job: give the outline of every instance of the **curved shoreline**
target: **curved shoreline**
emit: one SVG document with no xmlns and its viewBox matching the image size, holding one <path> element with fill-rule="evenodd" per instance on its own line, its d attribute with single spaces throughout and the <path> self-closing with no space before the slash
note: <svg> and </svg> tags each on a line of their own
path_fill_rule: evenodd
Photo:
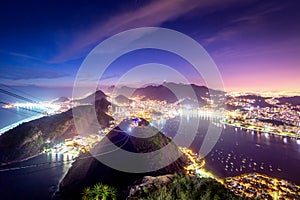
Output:
<svg viewBox="0 0 300 200">
<path fill-rule="evenodd" d="M 41 114 L 39 115 L 35 115 L 31 117 L 26 118 L 11 124 L 11 125 L 6 126 L 0 129 L 0 136 L 6 132 L 20 125 L 20 124 L 29 122 L 43 117 L 45 115 Z"/>
<path fill-rule="evenodd" d="M 246 129 L 247 130 L 259 132 L 264 133 L 268 133 L 274 135 L 286 137 L 288 137 L 292 139 L 300 139 L 300 135 L 295 134 L 291 135 L 288 134 L 278 133 L 270 131 L 264 131 L 255 129 L 242 126 L 234 124 L 229 123 L 222 121 L 221 122 L 222 124 L 238 128 Z"/>
<path fill-rule="evenodd" d="M 14 160 L 9 162 L 4 163 L 0 163 L 0 167 L 3 167 L 11 164 L 20 163 L 36 157 L 43 154 L 43 152 L 30 156 L 29 157 L 18 160 Z"/>
</svg>

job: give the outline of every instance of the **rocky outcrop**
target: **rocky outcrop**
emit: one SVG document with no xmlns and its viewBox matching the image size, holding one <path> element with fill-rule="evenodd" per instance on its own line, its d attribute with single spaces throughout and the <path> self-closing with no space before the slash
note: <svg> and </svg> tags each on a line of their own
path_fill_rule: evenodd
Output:
<svg viewBox="0 0 300 200">
<path fill-rule="evenodd" d="M 130 188 L 128 198 L 127 196 L 127 200 L 135 200 L 146 196 L 148 192 L 149 193 L 150 193 L 156 190 L 156 189 L 168 184 L 173 181 L 174 175 L 175 174 L 168 174 L 166 175 L 154 177 L 152 176 L 146 176 L 142 178 L 142 180 L 135 185 Z"/>
</svg>

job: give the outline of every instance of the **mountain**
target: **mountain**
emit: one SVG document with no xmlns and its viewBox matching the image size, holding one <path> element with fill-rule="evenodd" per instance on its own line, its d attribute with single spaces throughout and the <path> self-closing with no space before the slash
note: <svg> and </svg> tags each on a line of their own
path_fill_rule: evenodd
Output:
<svg viewBox="0 0 300 200">
<path fill-rule="evenodd" d="M 118 95 L 118 96 L 114 98 L 115 102 L 119 103 L 120 104 L 128 104 L 132 102 L 132 100 L 128 99 L 126 96 L 122 95 Z"/>
<path fill-rule="evenodd" d="M 138 127 L 133 128 L 130 132 L 123 130 L 127 130 L 130 122 L 130 120 L 125 120 L 116 127 L 90 151 L 93 152 L 80 155 L 75 161 L 60 185 L 60 194 L 63 199 L 80 199 L 81 193 L 85 187 L 100 183 L 109 185 L 117 189 L 119 198 L 124 199 L 129 195 L 128 187 L 138 180 L 147 175 L 155 176 L 173 173 L 182 173 L 187 161 L 186 157 L 182 156 L 181 152 L 171 140 L 156 129 L 148 125 L 148 122 L 144 120 L 141 121 Z M 171 143 L 171 149 L 168 153 L 161 155 L 161 160 L 169 159 L 172 155 L 179 155 L 180 158 L 171 164 L 156 171 L 144 173 L 132 173 L 120 171 L 107 166 L 97 159 L 117 162 L 120 167 L 132 164 L 145 167 L 160 164 L 155 162 L 151 162 L 151 158 L 142 160 L 142 162 L 134 163 L 126 158 L 121 156 L 121 150 L 125 150 L 130 152 L 142 154 L 143 153 L 152 152 L 160 149 L 170 143 Z M 136 137 L 142 135 L 152 135 L 149 137 Z"/>
<path fill-rule="evenodd" d="M 210 95 L 221 95 L 223 96 L 226 92 L 210 89 L 204 86 L 200 86 L 193 84 L 174 83 L 170 82 L 165 82 L 160 85 L 151 84 L 144 87 L 136 88 L 129 87 L 125 86 L 118 88 L 114 86 L 110 86 L 109 92 L 119 96 L 121 95 L 126 97 L 130 97 L 143 96 L 145 101 L 146 99 L 164 101 L 168 103 L 174 103 L 180 100 L 186 99 L 186 101 L 179 101 L 183 104 L 191 100 L 192 104 L 194 105 L 196 101 L 197 106 L 203 106 L 207 103 L 207 99 L 210 99 Z M 221 100 L 220 98 L 220 102 L 223 103 Z"/>
<path fill-rule="evenodd" d="M 291 97 L 281 97 L 276 99 L 279 100 L 280 104 L 284 104 L 288 103 L 292 105 L 293 106 L 295 106 L 300 105 L 300 96 L 295 96 Z"/>
<path fill-rule="evenodd" d="M 95 134 L 95 130 L 99 130 L 98 123 L 103 127 L 107 127 L 112 119 L 111 117 L 106 114 L 107 107 L 110 103 L 105 99 L 97 100 L 94 105 L 79 106 L 62 113 L 50 116 L 46 116 L 39 119 L 24 123 L 4 133 L 0 138 L 0 163 L 2 164 L 27 158 L 41 152 L 44 147 L 64 141 L 64 139 L 72 137 L 78 134 Z M 75 113 L 78 121 L 78 126 L 75 127 L 73 117 L 73 113 Z M 92 115 L 94 110 L 96 110 L 97 116 L 96 122 Z"/>
<path fill-rule="evenodd" d="M 63 103 L 71 100 L 69 99 L 71 98 L 66 97 L 59 97 L 59 98 L 54 100 L 53 103 Z"/>
<path fill-rule="evenodd" d="M 265 107 L 273 107 L 275 106 L 268 103 L 265 100 L 269 97 L 265 97 L 267 98 L 261 96 L 255 95 L 244 95 L 236 97 L 236 98 L 242 99 L 246 99 L 255 100 L 255 102 L 250 104 L 254 107 L 257 107 L 258 106 L 262 108 Z"/>
<path fill-rule="evenodd" d="M 106 91 L 111 94 L 114 94 L 118 96 L 118 95 L 122 95 L 126 97 L 131 97 L 133 93 L 136 89 L 136 88 L 126 86 L 118 87 L 114 86 L 110 86 Z"/>
<path fill-rule="evenodd" d="M 135 90 L 133 95 L 136 96 L 143 96 L 146 98 L 144 99 L 158 100 L 162 101 L 164 100 L 168 102 L 169 103 L 173 103 L 178 101 L 178 100 L 187 98 L 194 99 L 198 100 L 200 106 L 206 104 L 206 102 L 204 98 L 210 98 L 210 94 L 219 94 L 221 95 L 225 93 L 223 92 L 206 88 L 208 87 L 203 86 L 199 86 L 194 84 L 170 83 L 163 83 L 162 85 L 156 86 L 148 86 L 144 88 L 139 88 Z"/>
<path fill-rule="evenodd" d="M 94 104 L 94 102 L 95 102 L 102 99 L 107 97 L 105 93 L 100 90 L 97 90 L 95 93 L 91 94 L 84 98 L 75 100 L 73 101 L 81 104 Z"/>
<path fill-rule="evenodd" d="M 234 98 L 242 99 L 246 99 L 255 100 L 255 102 L 254 103 L 250 103 L 253 107 L 257 107 L 258 106 L 262 108 L 267 107 L 275 107 L 275 105 L 270 104 L 266 102 L 266 100 L 272 98 L 270 97 L 264 97 L 257 95 L 252 94 L 250 95 L 245 95 L 237 96 Z M 295 106 L 300 105 L 300 96 L 295 96 L 291 97 L 284 97 L 274 98 L 279 101 L 278 105 L 286 104 L 290 104 L 293 106 Z M 239 106 L 235 106 L 227 105 L 227 109 L 234 110 L 234 109 L 243 108 Z M 227 99 L 231 99 L 234 97 L 227 97 Z"/>
<path fill-rule="evenodd" d="M 199 102 L 196 102 L 198 101 L 193 99 L 187 98 L 183 98 L 185 99 L 180 100 L 178 103 L 184 106 L 188 106 L 195 107 L 199 106 Z"/>
<path fill-rule="evenodd" d="M 82 135 L 86 135 L 98 133 L 99 129 L 99 128 L 104 128 L 109 126 L 111 120 L 112 122 L 113 118 L 105 113 L 106 112 L 108 111 L 108 106 L 112 104 L 104 98 L 100 100 L 98 100 L 93 104 L 95 105 L 84 105 L 76 107 L 72 110 L 73 116 L 76 117 L 76 130 L 78 134 Z M 95 119 L 94 112 L 95 109 L 96 114 L 97 119 Z M 100 127 L 99 126 L 100 123 Z"/>
<path fill-rule="evenodd" d="M 158 86 L 148 86 L 144 88 L 139 88 L 134 91 L 134 96 L 144 96 L 144 99 L 157 100 L 162 101 L 166 101 L 169 103 L 173 103 L 177 101 L 177 99 L 173 92 L 168 88 L 162 85 Z"/>
</svg>

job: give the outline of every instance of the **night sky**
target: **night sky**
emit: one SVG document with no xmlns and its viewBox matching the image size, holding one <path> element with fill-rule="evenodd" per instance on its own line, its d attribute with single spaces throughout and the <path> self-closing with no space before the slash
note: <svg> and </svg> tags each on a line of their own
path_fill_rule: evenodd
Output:
<svg viewBox="0 0 300 200">
<path fill-rule="evenodd" d="M 151 26 L 156 26 L 173 29 L 191 37 L 200 43 L 206 49 L 217 65 L 223 78 L 224 84 L 227 91 L 251 90 L 255 91 L 259 90 L 280 91 L 286 90 L 298 91 L 300 83 L 300 2 L 296 0 L 275 1 L 221 0 L 211 0 L 207 1 L 197 0 L 163 0 L 149 1 L 133 0 L 71 1 L 59 0 L 17 1 L 1 1 L 0 12 L 0 83 L 16 86 L 35 86 L 51 88 L 71 88 L 78 69 L 89 52 L 102 41 L 115 34 L 133 28 Z M 175 68 L 189 78 L 191 82 L 202 85 L 202 79 L 195 76 L 188 63 L 181 59 L 169 53 L 156 50 L 145 50 L 131 53 L 116 60 L 102 78 L 102 84 L 107 85 L 114 84 L 128 70 L 137 65 L 152 62 L 162 63 Z M 154 78 L 155 74 L 139 72 L 139 77 L 128 81 L 128 85 L 142 85 L 147 80 L 162 82 Z M 167 81 L 176 81 L 172 76 L 162 77 Z"/>
</svg>

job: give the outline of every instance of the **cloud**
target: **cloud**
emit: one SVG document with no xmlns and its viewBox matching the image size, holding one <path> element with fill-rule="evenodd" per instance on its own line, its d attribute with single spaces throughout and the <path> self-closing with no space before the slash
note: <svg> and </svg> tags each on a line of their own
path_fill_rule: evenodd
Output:
<svg viewBox="0 0 300 200">
<path fill-rule="evenodd" d="M 118 74 L 114 74 L 110 75 L 101 77 L 100 81 L 108 80 L 111 79 L 115 78 L 119 78 L 121 76 Z"/>
<path fill-rule="evenodd" d="M 22 58 L 33 60 L 39 61 L 41 62 L 45 62 L 45 61 L 39 58 L 25 54 L 14 52 L 2 50 L 0 48 L 0 53 L 2 53 L 12 56 Z"/>
<path fill-rule="evenodd" d="M 240 49 L 234 48 L 230 48 L 228 47 L 222 48 L 213 52 L 213 56 L 215 57 L 219 57 L 224 58 L 224 57 L 232 59 L 237 58 L 246 58 L 252 57 L 254 58 L 258 56 L 275 55 L 282 55 L 296 53 L 300 51 L 300 39 L 291 39 L 289 40 L 283 41 L 279 41 L 279 42 L 266 45 L 257 46 L 248 46 L 248 48 L 238 48 Z"/>
<path fill-rule="evenodd" d="M 249 33 L 250 32 L 254 33 L 261 30 L 266 30 L 270 24 L 276 24 L 276 22 L 268 21 L 268 16 L 276 15 L 276 14 L 284 9 L 287 5 L 278 4 L 274 3 L 264 2 L 251 8 L 244 12 L 240 12 L 234 17 L 231 16 L 233 19 L 225 21 L 224 23 L 217 32 L 213 34 L 209 37 L 202 40 L 202 42 L 206 45 L 217 42 L 224 41 L 236 41 L 238 37 L 245 33 Z"/>
<path fill-rule="evenodd" d="M 227 3 L 236 2 L 233 0 L 226 0 L 222 1 L 216 0 L 205 1 L 191 0 L 157 0 L 153 2 L 134 11 L 129 11 L 112 16 L 110 19 L 104 22 L 95 23 L 93 26 L 88 28 L 84 31 L 80 31 L 71 43 L 67 45 L 68 47 L 63 49 L 61 53 L 52 60 L 52 62 L 57 63 L 66 61 L 82 57 L 84 53 L 94 45 L 101 41 L 105 38 L 122 31 L 127 30 L 132 28 L 150 26 L 159 26 L 165 22 L 173 20 L 187 13 L 193 12 L 197 9 L 199 11 L 198 15 L 205 13 L 209 8 L 218 9 L 216 8 L 231 5 Z M 199 9 L 203 9 L 200 12 Z"/>
<path fill-rule="evenodd" d="M 100 79 L 98 78 L 90 78 L 95 76 L 91 75 L 93 74 L 87 73 L 88 74 L 81 75 L 80 78 L 79 77 L 77 81 L 86 82 L 86 83 L 92 81 L 90 82 L 99 81 L 104 81 L 109 80 L 114 78 L 118 78 L 121 76 L 118 74 L 114 74 L 100 77 Z"/>
<path fill-rule="evenodd" d="M 2 66 L 0 69 L 0 79 L 17 80 L 39 79 L 53 79 L 65 77 L 69 76 L 68 74 L 54 71 L 52 70 L 38 69 L 34 69 L 23 67 L 8 66 L 4 67 Z"/>
<path fill-rule="evenodd" d="M 231 16 L 230 15 L 231 20 L 224 20 L 224 22 L 215 33 L 206 38 L 202 38 L 201 42 L 206 48 L 210 48 L 210 52 L 213 58 L 220 60 L 227 60 L 247 59 L 248 63 L 250 58 L 254 60 L 265 56 L 269 58 L 272 56 L 288 55 L 299 51 L 299 47 L 300 41 L 298 36 L 299 32 L 293 23 L 289 24 L 287 22 L 291 21 L 290 16 L 279 17 L 288 10 L 288 5 L 281 3 L 280 4 L 272 2 L 261 2 L 252 6 L 247 6 L 247 10 L 242 12 L 238 12 Z M 280 21 L 275 19 L 280 18 Z"/>
</svg>

